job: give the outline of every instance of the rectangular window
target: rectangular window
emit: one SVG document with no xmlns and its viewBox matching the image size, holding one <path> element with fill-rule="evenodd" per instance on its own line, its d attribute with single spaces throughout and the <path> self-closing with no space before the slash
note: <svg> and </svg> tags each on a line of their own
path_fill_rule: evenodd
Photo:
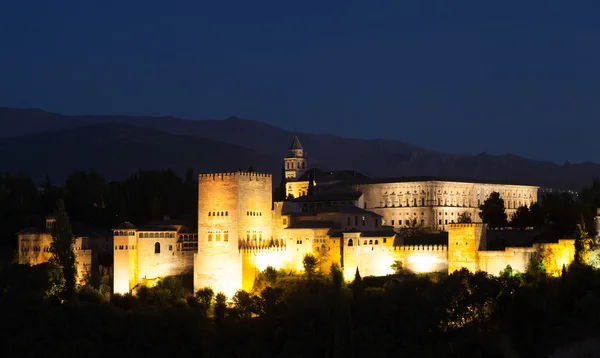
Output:
<svg viewBox="0 0 600 358">
<path fill-rule="evenodd" d="M 283 225 L 287 225 L 287 218 L 283 218 Z"/>
<path fill-rule="evenodd" d="M 216 233 L 215 237 L 216 235 L 216 241 L 220 241 L 220 233 Z"/>
<path fill-rule="evenodd" d="M 224 240 L 222 241 L 228 242 L 228 232 L 225 232 L 224 235 Z"/>
<path fill-rule="evenodd" d="M 421 219 L 421 225 L 424 225 L 425 223 L 424 219 Z"/>
<path fill-rule="evenodd" d="M 169 245 L 169 251 L 172 251 L 173 248 L 172 245 Z"/>
<path fill-rule="evenodd" d="M 439 223 L 440 226 L 442 224 L 442 220 L 440 218 Z"/>
<path fill-rule="evenodd" d="M 212 233 L 209 233 L 208 236 L 208 240 L 209 242 L 212 241 Z"/>
<path fill-rule="evenodd" d="M 387 242 L 387 238 L 383 238 L 383 243 L 386 243 Z"/>
<path fill-rule="evenodd" d="M 392 220 L 391 221 L 391 225 L 394 226 L 394 222 L 396 221 Z"/>
</svg>

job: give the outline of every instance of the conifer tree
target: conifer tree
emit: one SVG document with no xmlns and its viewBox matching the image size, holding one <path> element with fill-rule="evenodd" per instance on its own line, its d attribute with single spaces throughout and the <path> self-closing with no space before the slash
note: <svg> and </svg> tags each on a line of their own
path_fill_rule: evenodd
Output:
<svg viewBox="0 0 600 358">
<path fill-rule="evenodd" d="M 282 166 L 281 180 L 280 182 L 279 191 L 278 196 L 279 194 L 279 200 L 283 200 L 282 201 L 286 200 L 286 189 L 287 181 L 285 175 L 285 167 Z"/>
<path fill-rule="evenodd" d="M 52 257 L 51 261 L 61 269 L 65 283 L 63 296 L 68 299 L 74 293 L 76 280 L 76 263 L 75 254 L 73 250 L 74 238 L 69 218 L 67 214 L 63 200 L 59 199 L 54 213 L 55 223 L 51 231 L 52 239 L 50 250 Z"/>
<path fill-rule="evenodd" d="M 357 266 L 357 268 L 355 274 L 355 278 L 354 280 L 352 290 L 353 288 L 353 298 L 355 302 L 359 301 L 362 297 L 363 293 L 363 284 L 362 279 Z"/>
</svg>

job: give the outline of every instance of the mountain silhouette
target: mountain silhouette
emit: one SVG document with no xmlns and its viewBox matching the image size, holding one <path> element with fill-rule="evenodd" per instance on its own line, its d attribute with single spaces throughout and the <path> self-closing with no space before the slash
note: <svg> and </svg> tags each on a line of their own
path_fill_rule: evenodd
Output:
<svg viewBox="0 0 600 358">
<path fill-rule="evenodd" d="M 204 172 L 234 170 L 251 166 L 258 170 L 274 173 L 274 184 L 278 181 L 284 156 L 294 136 L 298 135 L 307 153 L 309 166 L 327 170 L 354 169 L 373 177 L 436 176 L 510 181 L 559 189 L 578 189 L 590 184 L 593 176 L 600 176 L 600 165 L 594 163 L 566 164 L 560 165 L 552 162 L 531 160 L 515 155 L 489 155 L 485 153 L 474 155 L 440 153 L 400 141 L 376 139 L 369 140 L 344 138 L 338 136 L 287 131 L 274 126 L 251 120 L 233 117 L 223 120 L 191 120 L 169 117 L 106 115 L 67 116 L 35 109 L 0 108 L 0 171 L 25 171 L 37 179 L 47 173 L 59 180 L 73 170 L 95 168 L 108 177 L 118 179 L 139 169 L 153 169 L 170 168 L 181 170 L 188 166 Z"/>
</svg>

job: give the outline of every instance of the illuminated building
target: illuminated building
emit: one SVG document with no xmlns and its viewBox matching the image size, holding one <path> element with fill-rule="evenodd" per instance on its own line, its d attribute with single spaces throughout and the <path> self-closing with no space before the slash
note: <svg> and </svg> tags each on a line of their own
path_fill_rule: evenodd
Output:
<svg viewBox="0 0 600 358">
<path fill-rule="evenodd" d="M 193 272 L 195 290 L 208 286 L 231 297 L 238 289 L 250 290 L 259 272 L 269 266 L 290 271 L 302 272 L 304 255 L 310 253 L 317 257 L 319 269 L 327 274 L 332 263 L 340 264 L 346 279 L 352 279 L 357 267 L 363 276 L 391 274 L 393 262 L 400 261 L 406 269 L 416 272 L 450 272 L 463 267 L 473 271 L 483 270 L 496 275 L 508 265 L 522 271 L 535 253 L 541 249 L 549 252 L 547 267 L 553 273 L 572 261 L 574 254 L 574 240 L 561 240 L 555 243 L 513 246 L 509 244 L 491 251 L 488 245 L 488 232 L 483 224 L 457 224 L 459 215 L 465 213 L 474 221 L 478 220 L 479 207 L 492 191 L 499 192 L 506 204 L 509 215 L 519 207 L 537 201 L 537 187 L 502 183 L 434 178 L 373 179 L 354 171 L 321 171 L 309 168 L 299 139 L 295 136 L 284 163 L 288 201 L 272 202 L 272 175 L 252 172 L 211 173 L 199 175 L 198 231 L 175 225 L 140 229 L 129 222 L 115 228 L 114 288 L 117 293 L 128 292 L 138 284 L 166 276 Z M 442 241 L 432 243 L 419 239 L 407 242 L 399 235 L 400 229 L 425 228 L 446 234 Z M 192 245 L 186 247 L 186 235 Z"/>
</svg>

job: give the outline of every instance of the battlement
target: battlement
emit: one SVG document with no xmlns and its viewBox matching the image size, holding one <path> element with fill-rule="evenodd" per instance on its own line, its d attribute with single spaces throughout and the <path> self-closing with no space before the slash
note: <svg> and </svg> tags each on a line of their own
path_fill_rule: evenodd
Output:
<svg viewBox="0 0 600 358">
<path fill-rule="evenodd" d="M 448 228 L 450 229 L 455 228 L 472 228 L 479 227 L 483 225 L 483 223 L 455 223 L 453 224 L 448 224 Z"/>
<path fill-rule="evenodd" d="M 436 251 L 443 252 L 447 251 L 447 245 L 404 245 L 400 246 L 394 246 L 394 250 L 397 251 L 410 251 L 427 252 Z"/>
<path fill-rule="evenodd" d="M 210 173 L 203 173 L 199 174 L 199 181 L 208 181 L 225 180 L 238 178 L 242 178 L 242 179 L 246 178 L 250 180 L 264 178 L 272 178 L 272 174 L 266 173 L 253 172 L 241 171 L 236 172 L 232 172 Z"/>
</svg>

